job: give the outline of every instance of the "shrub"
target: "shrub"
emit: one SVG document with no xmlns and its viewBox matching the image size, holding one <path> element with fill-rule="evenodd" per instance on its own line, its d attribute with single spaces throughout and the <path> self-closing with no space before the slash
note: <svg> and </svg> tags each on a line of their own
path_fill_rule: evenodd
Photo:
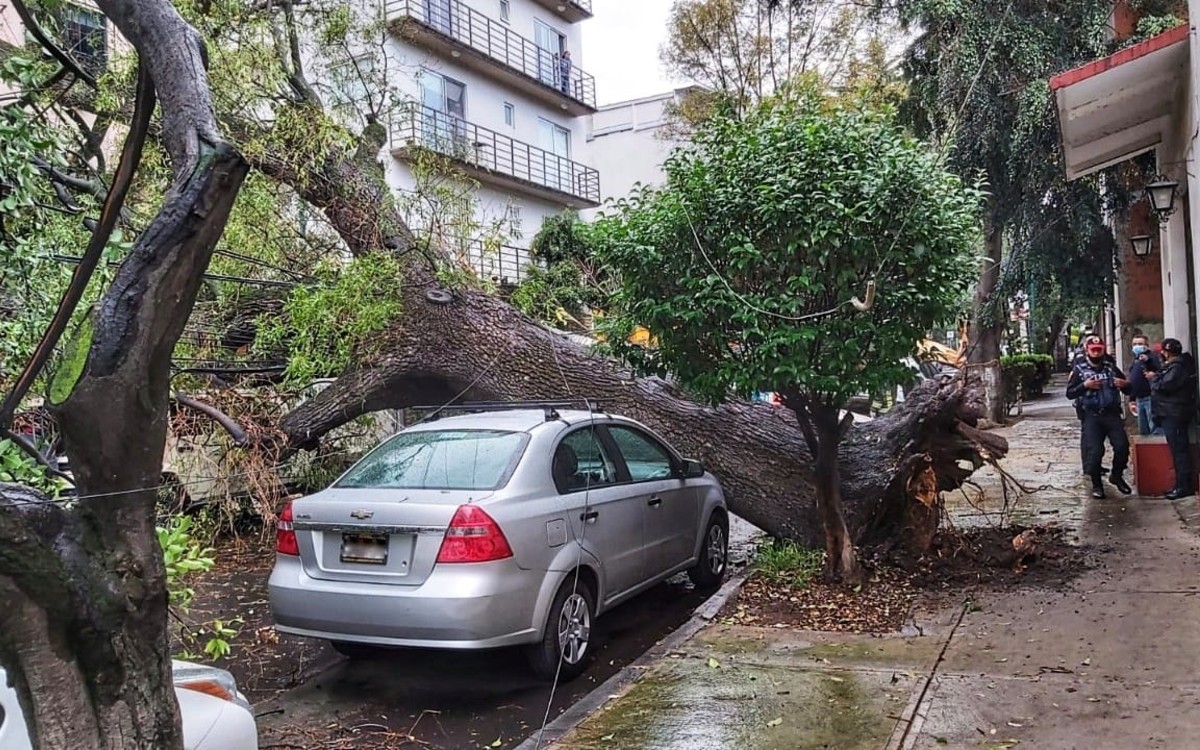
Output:
<svg viewBox="0 0 1200 750">
<path fill-rule="evenodd" d="M 1041 395 L 1052 374 L 1053 366 L 1053 357 L 1045 354 L 1023 354 L 1000 358 L 1005 387 L 1005 404 L 1009 411 L 1018 401 Z"/>
</svg>

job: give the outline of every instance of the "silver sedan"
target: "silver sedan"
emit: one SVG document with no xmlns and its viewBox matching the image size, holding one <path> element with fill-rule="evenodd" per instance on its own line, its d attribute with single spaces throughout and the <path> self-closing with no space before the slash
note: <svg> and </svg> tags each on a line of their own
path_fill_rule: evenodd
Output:
<svg viewBox="0 0 1200 750">
<path fill-rule="evenodd" d="M 533 670 L 542 677 L 572 678 L 586 669 L 594 617 L 683 570 L 699 588 L 713 589 L 723 580 L 727 564 L 728 516 L 721 486 L 697 461 L 684 459 L 660 437 L 633 420 L 598 412 L 546 406 L 470 413 L 421 424 L 400 432 L 369 453 L 325 491 L 295 501 L 283 509 L 278 522 L 276 563 L 268 584 L 275 622 L 281 632 L 330 640 L 342 653 L 358 657 L 374 646 L 474 649 L 525 646 Z"/>
</svg>

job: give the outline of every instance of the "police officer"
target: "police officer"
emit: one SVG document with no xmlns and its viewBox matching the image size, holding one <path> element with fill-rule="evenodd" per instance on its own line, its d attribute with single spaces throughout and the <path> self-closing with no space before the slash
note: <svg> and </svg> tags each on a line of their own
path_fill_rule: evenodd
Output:
<svg viewBox="0 0 1200 750">
<path fill-rule="evenodd" d="M 1077 417 L 1081 424 L 1080 442 L 1081 470 L 1084 475 L 1090 475 L 1087 462 L 1088 448 L 1086 437 L 1086 431 L 1081 428 L 1085 417 L 1081 398 L 1074 398 L 1073 403 Z M 1072 358 L 1071 365 L 1074 368 L 1085 363 L 1087 359 L 1086 342 L 1092 338 L 1097 338 L 1089 326 L 1081 338 Z M 1115 359 L 1105 351 L 1105 360 L 1115 366 Z M 1100 471 L 1102 475 L 1110 472 L 1107 467 L 1101 466 Z"/>
<path fill-rule="evenodd" d="M 1082 416 L 1082 438 L 1085 449 L 1086 472 L 1093 482 L 1092 496 L 1096 498 L 1106 497 L 1101 481 L 1101 463 L 1105 450 L 1105 439 L 1109 441 L 1113 450 L 1113 461 L 1109 477 L 1109 482 L 1124 494 L 1132 494 L 1132 489 L 1122 476 L 1129 459 L 1129 441 L 1124 428 L 1121 393 L 1128 393 L 1129 385 L 1124 374 L 1107 355 L 1107 348 L 1102 337 L 1092 335 L 1085 340 L 1085 358 L 1073 366 L 1066 392 L 1067 399 L 1076 400 Z"/>
</svg>

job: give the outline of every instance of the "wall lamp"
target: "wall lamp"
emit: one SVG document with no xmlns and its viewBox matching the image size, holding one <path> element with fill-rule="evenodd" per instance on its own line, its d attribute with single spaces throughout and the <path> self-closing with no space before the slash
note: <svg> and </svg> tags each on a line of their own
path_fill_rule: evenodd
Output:
<svg viewBox="0 0 1200 750">
<path fill-rule="evenodd" d="M 1146 185 L 1145 190 L 1155 214 L 1160 222 L 1164 221 L 1172 215 L 1175 209 L 1175 202 L 1179 183 L 1168 179 L 1163 176 L 1157 176 L 1154 181 Z"/>
</svg>

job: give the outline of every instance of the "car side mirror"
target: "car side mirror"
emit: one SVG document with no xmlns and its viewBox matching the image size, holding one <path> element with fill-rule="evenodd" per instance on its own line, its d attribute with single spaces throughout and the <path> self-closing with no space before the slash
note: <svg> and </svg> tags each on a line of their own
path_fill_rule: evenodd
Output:
<svg viewBox="0 0 1200 750">
<path fill-rule="evenodd" d="M 705 473 L 705 469 L 701 462 L 691 459 L 684 459 L 681 468 L 681 473 L 684 478 L 698 478 L 703 477 Z"/>
</svg>

